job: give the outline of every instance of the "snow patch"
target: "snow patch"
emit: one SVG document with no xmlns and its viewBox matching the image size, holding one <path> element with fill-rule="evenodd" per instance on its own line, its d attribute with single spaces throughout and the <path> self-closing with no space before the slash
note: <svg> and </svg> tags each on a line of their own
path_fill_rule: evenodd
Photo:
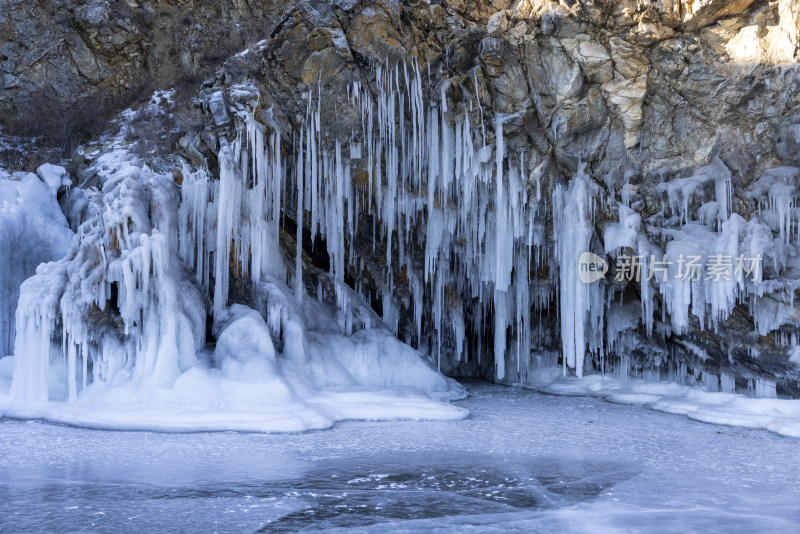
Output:
<svg viewBox="0 0 800 534">
<path fill-rule="evenodd" d="M 645 406 L 660 411 L 687 416 L 692 419 L 715 424 L 764 429 L 789 437 L 800 438 L 800 400 L 774 399 L 774 383 L 763 380 L 756 380 L 755 398 L 729 392 L 718 391 L 715 380 L 711 392 L 698 387 L 682 385 L 674 382 L 637 380 L 623 381 L 612 375 L 591 374 L 583 377 L 560 377 L 554 381 L 537 387 L 542 392 L 558 395 L 603 397 L 612 402 Z"/>
</svg>

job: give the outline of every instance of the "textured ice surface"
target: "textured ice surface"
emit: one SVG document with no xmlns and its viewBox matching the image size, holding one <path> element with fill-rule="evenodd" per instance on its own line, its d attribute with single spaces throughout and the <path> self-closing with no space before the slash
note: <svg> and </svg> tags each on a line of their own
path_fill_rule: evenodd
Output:
<svg viewBox="0 0 800 534">
<path fill-rule="evenodd" d="M 665 412 L 683 415 L 702 422 L 769 430 L 785 436 L 800 438 L 800 400 L 769 398 L 755 398 L 731 392 L 720 392 L 715 389 L 707 392 L 700 387 L 693 387 L 665 381 L 626 380 L 622 382 L 617 376 L 594 374 L 581 377 L 555 377 L 555 372 L 542 373 L 542 383 L 538 386 L 541 391 L 555 395 L 576 396 L 588 395 L 607 398 L 614 403 L 641 405 Z M 768 392 L 755 391 L 756 397 L 768 397 Z M 774 398 L 774 382 L 771 389 Z"/>
<path fill-rule="evenodd" d="M 40 178 L 31 173 L 16 173 L 12 176 L 0 169 L 0 357 L 13 353 L 15 334 L 15 314 L 20 293 L 20 285 L 27 278 L 33 275 L 40 263 L 60 258 L 68 251 L 73 234 L 67 226 L 67 222 L 56 200 L 56 196 Z M 56 172 L 49 169 L 46 175 Z"/>
<path fill-rule="evenodd" d="M 145 531 L 286 532 L 344 529 L 359 532 L 415 531 L 436 532 L 793 532 L 800 517 L 799 454 L 796 441 L 763 431 L 714 426 L 638 407 L 608 403 L 598 398 L 566 398 L 513 388 L 473 384 L 470 398 L 461 404 L 473 414 L 469 420 L 437 422 L 340 423 L 330 431 L 283 435 L 212 433 L 184 435 L 97 431 L 10 420 L 0 421 L 0 515 L 4 532 L 82 531 L 123 532 Z"/>
</svg>

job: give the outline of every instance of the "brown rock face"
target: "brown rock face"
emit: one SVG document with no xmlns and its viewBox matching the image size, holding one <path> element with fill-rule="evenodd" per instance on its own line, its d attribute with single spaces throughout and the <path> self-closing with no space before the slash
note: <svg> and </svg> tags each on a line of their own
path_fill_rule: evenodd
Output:
<svg viewBox="0 0 800 534">
<path fill-rule="evenodd" d="M 10 0 L 0 6 L 0 115 L 29 113 L 42 94 L 52 102 L 74 102 L 87 95 L 129 93 L 116 106 L 122 106 L 140 92 L 169 87 L 208 75 L 219 63 L 268 31 L 278 15 L 292 3 L 267 1 L 210 3 L 191 0 L 143 1 L 133 0 L 95 0 L 88 2 L 69 0 L 48 0 L 41 2 Z"/>
<path fill-rule="evenodd" d="M 674 13 L 676 10 L 680 15 L 680 22 L 687 31 L 693 31 L 713 23 L 722 18 L 740 14 L 745 11 L 756 1 L 754 0 L 698 0 L 684 1 L 675 2 L 670 11 Z"/>
</svg>

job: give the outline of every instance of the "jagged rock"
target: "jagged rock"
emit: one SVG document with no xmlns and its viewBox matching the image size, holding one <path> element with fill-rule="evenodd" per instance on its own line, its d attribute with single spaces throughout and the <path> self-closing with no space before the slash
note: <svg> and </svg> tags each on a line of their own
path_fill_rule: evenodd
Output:
<svg viewBox="0 0 800 534">
<path fill-rule="evenodd" d="M 480 57 L 486 75 L 491 82 L 494 95 L 493 107 L 500 113 L 514 113 L 524 108 L 529 100 L 524 70 L 519 61 L 504 41 L 500 41 L 492 37 L 487 37 L 480 43 L 483 53 Z"/>
<path fill-rule="evenodd" d="M 580 94 L 584 86 L 584 79 L 580 68 L 569 57 L 562 47 L 559 41 L 551 37 L 547 37 L 540 40 L 530 42 L 526 44 L 524 53 L 527 65 L 528 81 L 537 98 L 535 100 L 540 116 L 547 117 L 558 102 L 575 100 Z"/>
<path fill-rule="evenodd" d="M 76 35 L 70 39 L 72 46 L 71 57 L 75 64 L 79 74 L 88 80 L 91 84 L 97 84 L 110 75 L 108 69 L 100 63 L 82 39 Z"/>
<path fill-rule="evenodd" d="M 553 124 L 554 136 L 558 139 L 571 136 L 591 130 L 598 130 L 605 124 L 607 117 L 607 109 L 600 91 L 596 88 L 591 88 L 587 96 L 575 104 L 562 108 L 555 113 Z"/>
<path fill-rule="evenodd" d="M 0 115 L 27 113 L 35 117 L 41 99 L 69 104 L 89 95 L 117 95 L 124 89 L 132 101 L 139 97 L 137 91 L 174 86 L 184 79 L 208 74 L 229 56 L 241 51 L 247 46 L 248 35 L 261 35 L 267 32 L 281 12 L 292 3 L 257 0 L 253 2 L 238 2 L 226 7 L 196 0 L 170 0 L 156 3 L 97 0 L 85 3 L 68 0 L 45 0 L 41 2 L 9 0 L 0 9 L 0 69 L 5 91 L 0 92 Z M 119 102 L 117 110 L 125 106 Z"/>
<path fill-rule="evenodd" d="M 506 11 L 499 11 L 490 17 L 487 23 L 487 33 L 490 35 L 507 32 L 509 25 L 508 15 Z"/>
<path fill-rule="evenodd" d="M 732 15 L 736 15 L 744 11 L 756 1 L 754 0 L 673 0 L 670 7 L 666 1 L 664 11 L 668 13 L 680 13 L 681 17 L 680 21 L 687 31 L 692 31 L 712 23 L 721 18 Z"/>
<path fill-rule="evenodd" d="M 611 55 L 603 44 L 597 41 L 593 40 L 591 36 L 584 34 L 580 34 L 573 38 L 567 38 L 560 40 L 561 44 L 569 54 L 573 61 L 580 65 L 586 78 L 590 83 L 599 84 L 610 82 L 613 78 L 613 67 Z"/>
<path fill-rule="evenodd" d="M 215 91 L 208 99 L 208 109 L 217 126 L 223 126 L 229 124 L 231 120 L 225 100 L 224 93 L 221 91 Z"/>
<path fill-rule="evenodd" d="M 789 165 L 800 166 L 800 117 L 797 117 L 793 120 L 789 120 L 781 123 L 776 132 L 775 145 L 777 155 L 783 163 Z"/>
<path fill-rule="evenodd" d="M 368 60 L 377 64 L 384 62 L 388 59 L 392 63 L 408 60 L 404 53 L 405 48 L 402 44 L 401 38 L 396 29 L 388 13 L 379 7 L 368 6 L 354 17 L 350 31 L 352 47 Z"/>
</svg>

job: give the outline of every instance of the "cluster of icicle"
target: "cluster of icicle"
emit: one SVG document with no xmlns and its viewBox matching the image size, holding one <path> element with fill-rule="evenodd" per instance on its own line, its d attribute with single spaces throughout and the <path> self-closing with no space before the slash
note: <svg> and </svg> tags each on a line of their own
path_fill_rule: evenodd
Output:
<svg viewBox="0 0 800 534">
<path fill-rule="evenodd" d="M 405 340 L 441 360 L 443 354 L 481 358 L 482 346 L 493 345 L 496 379 L 505 379 L 507 362 L 525 370 L 533 367 L 531 350 L 536 338 L 536 319 L 557 297 L 561 331 L 563 364 L 582 376 L 587 355 L 623 354 L 638 346 L 638 324 L 649 337 L 654 331 L 654 295 L 662 293 L 665 331 L 687 332 L 690 311 L 699 318 L 701 327 L 717 327 L 740 301 L 765 291 L 748 280 L 717 283 L 680 279 L 674 264 L 665 280 L 647 275 L 651 259 L 689 254 L 768 255 L 772 252 L 772 230 L 757 219 L 746 222 L 732 211 L 731 174 L 718 159 L 687 179 L 673 180 L 659 189 L 673 215 L 657 240 L 668 245 L 663 250 L 650 241 L 645 225 L 631 203 L 631 186 L 622 186 L 620 201 L 596 184 L 581 166 L 566 186 L 556 185 L 550 208 L 542 195 L 537 161 L 526 161 L 527 153 L 506 150 L 503 125 L 515 116 L 501 115 L 494 117 L 494 144 L 487 144 L 480 103 L 448 103 L 446 82 L 440 86 L 438 102 L 425 100 L 421 73 L 415 65 L 376 69 L 376 96 L 356 82 L 348 89 L 349 102 L 360 112 L 361 130 L 347 139 L 327 139 L 321 121 L 322 96 L 309 91 L 305 124 L 295 136 L 290 157 L 283 159 L 280 132 L 274 124 L 263 125 L 253 114 L 242 110 L 239 138 L 221 148 L 219 183 L 200 171 L 184 181 L 180 234 L 193 236 L 181 242 L 183 260 L 197 271 L 198 281 L 205 286 L 214 272 L 214 309 L 226 307 L 230 257 L 254 281 L 265 275 L 292 280 L 299 300 L 303 296 L 302 226 L 325 240 L 341 325 L 352 331 L 345 272 L 360 273 L 365 261 L 354 251 L 359 225 L 371 225 L 373 251 L 384 258 L 382 279 L 377 281 L 378 295 L 371 295 L 356 276 L 355 290 L 367 301 L 380 297 L 383 321 L 398 335 L 400 304 L 413 315 L 413 333 Z M 605 282 L 583 284 L 577 274 L 579 255 L 591 249 L 597 207 L 601 204 L 620 219 L 604 228 L 605 252 L 612 263 L 623 249 L 642 257 L 639 303 L 622 303 Z M 276 256 L 281 212 L 299 220 L 294 274 Z M 770 201 L 783 244 L 791 226 L 790 212 L 770 190 Z M 715 196 L 694 219 L 689 205 L 712 183 Z M 397 300 L 397 273 L 402 273 L 410 298 L 402 303 Z M 554 230 L 552 243 L 544 236 L 549 216 Z M 537 279 L 535 272 L 544 265 L 550 279 Z M 366 179 L 353 180 L 356 169 L 365 171 Z M 467 331 L 474 334 L 468 347 Z"/>
<path fill-rule="evenodd" d="M 263 274 L 286 280 L 286 267 L 275 260 L 281 211 L 289 213 L 326 242 L 335 296 L 345 330 L 353 330 L 344 273 L 349 269 L 357 273 L 364 265 L 352 245 L 360 224 L 372 224 L 373 250 L 385 256 L 383 279 L 378 281 L 380 295 L 372 295 L 358 282 L 355 289 L 363 298 L 381 297 L 383 322 L 397 335 L 400 309 L 395 294 L 397 273 L 403 272 L 410 290 L 411 301 L 403 303 L 413 314 L 413 345 L 427 349 L 441 362 L 443 338 L 448 337 L 458 361 L 467 357 L 466 331 L 477 332 L 476 350 L 487 341 L 486 318 L 494 316 L 492 336 L 498 378 L 504 378 L 507 352 L 526 362 L 531 352 L 530 310 L 547 306 L 550 297 L 530 285 L 530 267 L 541 261 L 543 225 L 536 220 L 542 195 L 529 193 L 525 154 L 507 153 L 503 144 L 503 123 L 512 117 L 500 116 L 495 120 L 495 145 L 484 146 L 481 133 L 474 131 L 469 113 L 457 115 L 448 109 L 444 85 L 440 103 L 425 103 L 421 76 L 417 67 L 377 68 L 378 99 L 356 82 L 350 89 L 350 102 L 361 112 L 362 138 L 326 140 L 320 122 L 322 100 L 310 94 L 305 124 L 294 140 L 293 162 L 281 160 L 281 136 L 277 128 L 260 123 L 250 112 L 241 112 L 242 124 L 238 138 L 220 149 L 220 182 L 213 181 L 203 172 L 191 174 L 183 183 L 184 202 L 181 211 L 181 234 L 192 238 L 181 242 L 181 258 L 196 271 L 199 283 L 207 285 L 213 271 L 215 311 L 226 307 L 229 270 L 225 264 L 232 257 L 236 267 L 257 281 Z M 302 297 L 302 225 L 298 224 L 294 284 L 298 299 Z M 422 241 L 424 245 L 424 264 L 413 261 Z M 355 168 L 366 170 L 366 180 L 353 181 Z M 422 323 L 427 316 L 432 328 Z"/>
<path fill-rule="evenodd" d="M 18 333 L 15 344 L 15 366 L 11 394 L 16 400 L 44 400 L 56 398 L 72 401 L 91 383 L 112 383 L 130 380 L 142 385 L 156 387 L 171 384 L 181 371 L 197 362 L 195 352 L 205 344 L 205 313 L 200 293 L 181 277 L 182 270 L 171 251 L 176 249 L 178 240 L 174 186 L 168 177 L 130 164 L 126 165 L 104 184 L 102 191 L 91 195 L 90 216 L 79 226 L 72 250 L 65 259 L 40 266 L 36 275 L 23 282 L 16 314 Z M 63 376 L 66 391 L 51 391 L 52 376 Z M 103 329 L 102 318 L 118 316 L 123 323 Z M 107 306 L 116 306 L 118 313 L 105 314 Z M 65 359 L 65 369 L 51 369 Z M 51 357 L 51 351 L 58 351 L 64 357 Z M 56 339 L 61 339 L 61 347 L 53 346 Z"/>
<path fill-rule="evenodd" d="M 508 377 L 507 363 L 515 364 L 518 377 L 532 365 L 532 343 L 537 339 L 535 315 L 546 311 L 556 295 L 560 320 L 563 363 L 581 377 L 588 355 L 626 354 L 639 343 L 634 332 L 640 323 L 648 336 L 654 333 L 654 294 L 663 295 L 662 335 L 688 330 L 690 310 L 704 326 L 717 327 L 737 303 L 749 298 L 759 329 L 781 326 L 765 317 L 765 288 L 748 282 L 713 284 L 670 276 L 666 281 L 648 280 L 648 258 L 684 254 L 764 255 L 777 258 L 776 270 L 794 253 L 789 235 L 797 232 L 797 216 L 781 189 L 788 181 L 775 178 L 769 185 L 769 204 L 762 205 L 764 223 L 756 218 L 747 223 L 732 211 L 731 174 L 718 160 L 683 181 L 673 180 L 661 188 L 673 215 L 659 232 L 665 251 L 651 243 L 627 184 L 616 202 L 614 191 L 603 191 L 581 167 L 566 186 L 556 185 L 551 200 L 542 197 L 536 156 L 505 148 L 504 124 L 515 116 L 501 115 L 494 117 L 494 144 L 486 144 L 482 109 L 448 102 L 445 83 L 436 102 L 424 99 L 423 80 L 418 67 L 377 68 L 377 97 L 356 82 L 347 96 L 360 113 L 361 129 L 348 139 L 326 139 L 321 121 L 322 97 L 309 92 L 305 123 L 285 152 L 280 128 L 247 110 L 240 110 L 238 137 L 221 141 L 218 181 L 203 169 L 183 171 L 182 202 L 176 214 L 167 180 L 152 173 L 147 192 L 142 190 L 142 177 L 117 173 L 94 200 L 96 215 L 81 227 L 72 258 L 49 266 L 23 286 L 17 317 L 17 361 L 14 383 L 17 398 L 46 399 L 50 341 L 58 327 L 67 363 L 69 400 L 90 381 L 111 381 L 117 373 L 136 374 L 139 382 L 168 383 L 195 358 L 195 350 L 202 346 L 205 318 L 190 310 L 205 310 L 193 285 L 181 276 L 181 261 L 193 274 L 195 284 L 211 293 L 215 317 L 227 310 L 232 272 L 252 281 L 281 280 L 293 285 L 298 304 L 304 298 L 302 235 L 304 226 L 326 243 L 340 328 L 346 333 L 368 326 L 344 275 L 366 268 L 353 243 L 371 224 L 373 252 L 384 259 L 376 296 L 356 278 L 355 290 L 365 301 L 381 298 L 383 320 L 397 336 L 401 305 L 413 315 L 413 333 L 405 340 L 440 360 L 452 352 L 457 360 L 480 357 L 483 345 L 493 345 L 496 379 Z M 596 210 L 601 203 L 620 220 L 606 225 L 603 241 L 611 261 L 624 249 L 644 257 L 639 303 L 622 303 L 606 283 L 584 284 L 577 275 L 579 257 L 592 249 Z M 126 341 L 110 336 L 92 340 L 86 316 L 111 302 L 115 290 Z M 294 266 L 284 260 L 279 238 L 283 215 L 298 220 Z M 713 181 L 716 199 L 693 214 L 691 197 Z M 410 294 L 406 302 L 398 302 L 398 272 Z M 553 241 L 544 235 L 552 211 Z M 31 297 L 37 294 L 57 295 L 58 302 Z M 52 289 L 37 291 L 34 284 L 50 284 Z M 537 278 L 541 266 L 549 278 Z M 181 304 L 188 295 L 198 302 Z M 321 284 L 315 297 L 325 298 Z"/>
</svg>

